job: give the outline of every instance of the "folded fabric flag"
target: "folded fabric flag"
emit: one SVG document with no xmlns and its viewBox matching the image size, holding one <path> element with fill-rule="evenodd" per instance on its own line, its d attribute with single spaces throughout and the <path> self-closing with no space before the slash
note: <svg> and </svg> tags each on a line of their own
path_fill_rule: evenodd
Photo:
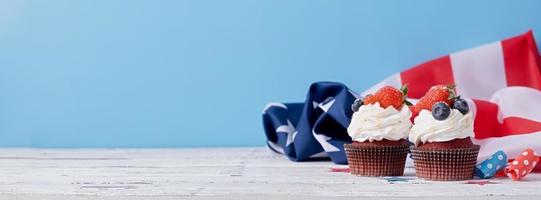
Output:
<svg viewBox="0 0 541 200">
<path fill-rule="evenodd" d="M 268 141 L 267 143 L 270 148 L 275 151 L 287 155 L 291 160 L 296 161 L 318 160 L 331 158 L 334 163 L 341 164 L 347 164 L 347 159 L 342 145 L 347 142 L 350 143 L 351 139 L 346 132 L 346 128 L 349 124 L 352 113 L 351 104 L 355 98 L 354 93 L 343 84 L 331 82 L 319 82 L 311 85 L 305 103 L 272 103 L 267 105 L 263 112 L 263 121 L 264 127 Z"/>
<path fill-rule="evenodd" d="M 538 155 L 530 148 L 524 150 L 520 155 L 511 162 L 509 162 L 509 163 L 505 169 L 505 174 L 509 177 L 514 181 L 519 181 L 532 171 L 538 163 L 539 159 Z"/>
<path fill-rule="evenodd" d="M 455 53 L 427 62 L 391 76 L 362 93 L 363 96 L 376 90 L 385 85 L 389 85 L 399 88 L 406 83 L 409 88 L 408 98 L 418 99 L 423 96 L 431 86 L 441 84 L 455 84 L 457 92 L 469 100 L 470 109 L 474 115 L 474 143 L 481 145 L 479 160 L 485 160 L 494 152 L 500 149 L 511 155 L 519 154 L 525 147 L 531 147 L 537 151 L 541 151 L 541 103 L 541 59 L 532 32 L 530 32 L 500 41 Z M 269 148 L 273 150 L 287 155 L 292 161 L 303 161 L 330 157 L 334 163 L 347 163 L 343 144 L 351 141 L 346 131 L 352 113 L 350 107 L 357 95 L 341 83 L 319 82 L 311 85 L 304 103 L 269 103 L 263 112 L 263 122 Z"/>
<path fill-rule="evenodd" d="M 480 163 L 480 164 L 476 165 L 475 174 L 477 176 L 484 179 L 491 178 L 499 171 L 504 169 L 506 167 L 507 161 L 507 156 L 503 151 L 499 150 L 487 159 Z"/>
</svg>

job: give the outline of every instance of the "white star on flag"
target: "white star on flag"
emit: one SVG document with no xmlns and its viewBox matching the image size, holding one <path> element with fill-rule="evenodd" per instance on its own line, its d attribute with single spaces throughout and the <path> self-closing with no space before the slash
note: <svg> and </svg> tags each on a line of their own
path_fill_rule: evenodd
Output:
<svg viewBox="0 0 541 200">
<path fill-rule="evenodd" d="M 321 144 L 323 149 L 327 152 L 334 152 L 341 151 L 333 145 L 328 142 L 331 138 L 325 135 L 319 134 L 316 133 L 314 129 L 312 129 L 313 136 L 315 137 L 317 141 Z"/>
<path fill-rule="evenodd" d="M 287 125 L 283 125 L 279 126 L 276 130 L 277 133 L 286 133 L 287 135 L 287 139 L 286 146 L 288 146 L 292 143 L 293 143 L 295 137 L 297 133 L 296 129 L 295 128 L 289 119 L 288 121 L 287 119 Z"/>
</svg>

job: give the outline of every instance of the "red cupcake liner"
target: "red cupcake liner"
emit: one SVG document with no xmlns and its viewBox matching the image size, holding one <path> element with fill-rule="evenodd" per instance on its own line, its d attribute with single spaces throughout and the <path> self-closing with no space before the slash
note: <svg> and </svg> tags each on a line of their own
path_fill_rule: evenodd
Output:
<svg viewBox="0 0 541 200">
<path fill-rule="evenodd" d="M 349 165 L 350 173 L 355 175 L 364 176 L 402 176 L 404 172 L 405 162 L 407 155 L 409 146 L 407 144 L 378 146 L 357 146 L 350 144 L 345 144 L 344 147 L 346 152 Z"/>
<path fill-rule="evenodd" d="M 437 181 L 455 181 L 472 179 L 480 147 L 479 145 L 475 145 L 470 148 L 446 149 L 424 149 L 412 146 L 411 148 L 411 152 L 416 172 L 416 176 L 422 179 Z"/>
</svg>

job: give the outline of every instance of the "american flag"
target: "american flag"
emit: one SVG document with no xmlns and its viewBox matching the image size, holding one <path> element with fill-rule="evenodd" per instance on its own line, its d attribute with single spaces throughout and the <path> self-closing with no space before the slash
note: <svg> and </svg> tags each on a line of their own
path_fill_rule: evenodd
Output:
<svg viewBox="0 0 541 200">
<path fill-rule="evenodd" d="M 502 150 L 511 158 L 518 156 L 524 149 L 531 148 L 541 153 L 541 59 L 531 30 L 520 35 L 492 43 L 450 54 L 427 62 L 390 76 L 359 95 L 341 83 L 329 82 L 317 82 L 312 84 L 303 103 L 268 103 L 263 112 L 263 123 L 269 149 L 284 154 L 293 161 L 303 161 L 329 159 L 338 164 L 348 163 L 342 144 L 352 142 L 346 130 L 350 122 L 352 112 L 350 106 L 354 99 L 374 91 L 385 85 L 397 87 L 407 84 L 409 89 L 408 96 L 413 101 L 423 96 L 431 86 L 441 84 L 455 84 L 457 93 L 468 100 L 475 117 L 474 124 L 474 143 L 481 145 L 478 161 L 482 161 L 497 151 Z"/>
</svg>

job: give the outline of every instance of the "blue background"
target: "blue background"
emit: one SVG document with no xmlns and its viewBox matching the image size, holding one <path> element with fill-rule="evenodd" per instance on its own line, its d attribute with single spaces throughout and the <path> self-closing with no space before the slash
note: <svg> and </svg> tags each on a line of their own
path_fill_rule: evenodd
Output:
<svg viewBox="0 0 541 200">
<path fill-rule="evenodd" d="M 354 90 L 361 91 L 389 75 L 430 59 L 456 51 L 509 37 L 533 29 L 536 37 L 541 39 L 541 1 L 314 1 L 263 1 L 245 0 L 210 1 L 198 0 L 189 1 L 83 0 L 50 1 L 0 0 L 0 146 L 67 147 L 171 147 L 206 146 L 250 146 L 263 145 L 265 140 L 261 123 L 261 111 L 268 101 L 302 101 L 311 82 L 324 80 L 344 82 Z"/>
</svg>

